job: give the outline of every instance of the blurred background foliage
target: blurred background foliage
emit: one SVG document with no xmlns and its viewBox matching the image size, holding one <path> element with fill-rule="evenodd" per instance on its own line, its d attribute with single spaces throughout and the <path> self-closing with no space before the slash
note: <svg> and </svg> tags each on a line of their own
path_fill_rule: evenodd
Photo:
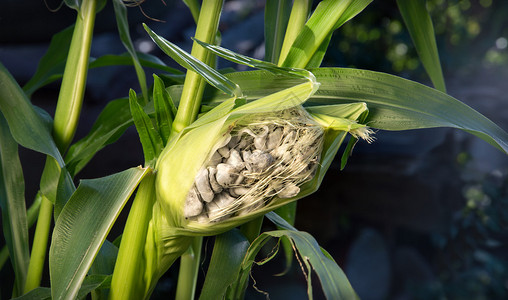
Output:
<svg viewBox="0 0 508 300">
<path fill-rule="evenodd" d="M 508 63 L 508 27 L 505 15 L 508 10 L 508 1 L 478 0 L 427 0 L 427 6 L 434 24 L 441 61 L 445 73 L 453 72 L 458 69 L 470 67 L 479 63 L 483 64 L 502 65 Z M 384 72 L 400 74 L 412 77 L 417 76 L 423 79 L 424 71 L 419 61 L 414 47 L 396 6 L 388 1 L 374 1 L 365 11 L 335 33 L 324 64 L 331 66 L 341 65 L 351 67 L 373 69 Z"/>
</svg>

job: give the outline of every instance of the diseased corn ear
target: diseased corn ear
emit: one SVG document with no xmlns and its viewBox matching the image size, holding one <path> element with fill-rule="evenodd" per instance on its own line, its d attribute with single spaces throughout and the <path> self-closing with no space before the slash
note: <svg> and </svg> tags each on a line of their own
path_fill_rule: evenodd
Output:
<svg viewBox="0 0 508 300">
<path fill-rule="evenodd" d="M 300 186 L 313 177 L 320 159 L 324 129 L 315 122 L 301 106 L 292 108 L 268 114 L 252 114 L 236 121 L 234 126 L 230 127 L 223 140 L 213 148 L 214 152 L 207 155 L 210 159 L 203 164 L 194 179 L 193 185 L 187 195 L 184 205 L 184 215 L 189 223 L 211 223 L 224 221 L 233 217 L 246 216 L 268 205 L 271 201 L 296 197 L 300 191 Z"/>
</svg>

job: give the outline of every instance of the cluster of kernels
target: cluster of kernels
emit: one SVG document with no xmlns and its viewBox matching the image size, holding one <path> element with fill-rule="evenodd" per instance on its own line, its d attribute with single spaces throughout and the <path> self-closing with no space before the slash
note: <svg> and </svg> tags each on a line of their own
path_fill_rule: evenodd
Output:
<svg viewBox="0 0 508 300">
<path fill-rule="evenodd" d="M 318 125 L 314 124 L 304 111 L 294 109 L 272 116 L 266 116 L 262 119 L 250 119 L 249 124 L 239 124 L 234 128 L 211 157 L 208 163 L 196 175 L 194 184 L 187 197 L 184 209 L 184 217 L 201 222 L 210 222 L 222 220 L 232 216 L 245 214 L 263 206 L 275 196 L 282 198 L 288 198 L 295 197 L 300 191 L 300 185 L 304 182 L 311 179 L 319 161 L 322 145 L 323 129 Z"/>
</svg>

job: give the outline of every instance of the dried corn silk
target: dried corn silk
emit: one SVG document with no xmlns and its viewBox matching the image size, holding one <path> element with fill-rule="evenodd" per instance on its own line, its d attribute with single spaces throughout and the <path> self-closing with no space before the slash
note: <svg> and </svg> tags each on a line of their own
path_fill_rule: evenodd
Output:
<svg viewBox="0 0 508 300">
<path fill-rule="evenodd" d="M 214 222 L 224 220 L 230 217 L 247 214 L 268 204 L 274 197 L 283 198 L 293 198 L 300 192 L 300 187 L 303 183 L 312 179 L 314 175 L 319 162 L 323 139 L 323 128 L 314 121 L 303 108 L 298 107 L 269 114 L 256 114 L 237 121 L 235 125 L 210 155 L 210 159 L 196 176 L 193 189 L 188 194 L 184 209 L 185 217 L 192 221 L 205 222 Z M 201 207 L 196 202 L 196 197 L 202 203 Z"/>
</svg>

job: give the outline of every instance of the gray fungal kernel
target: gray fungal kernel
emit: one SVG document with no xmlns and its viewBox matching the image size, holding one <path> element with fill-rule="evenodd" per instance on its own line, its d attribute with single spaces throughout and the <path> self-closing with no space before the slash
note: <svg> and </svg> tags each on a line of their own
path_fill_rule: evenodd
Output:
<svg viewBox="0 0 508 300">
<path fill-rule="evenodd" d="M 264 171 L 273 164 L 274 160 L 274 158 L 268 153 L 261 150 L 254 150 L 246 162 L 248 163 L 252 170 L 252 172 L 259 173 L 263 172 Z"/>
<path fill-rule="evenodd" d="M 217 169 L 214 167 L 208 167 L 208 172 L 210 185 L 214 193 L 218 193 L 222 191 L 223 189 L 223 187 L 217 182 L 216 177 Z"/>
<path fill-rule="evenodd" d="M 200 214 L 202 214 L 201 213 L 203 209 L 203 205 L 199 198 L 197 190 L 193 187 L 190 191 L 186 199 L 186 200 L 184 208 L 184 217 L 187 218 L 196 216 Z"/>
<path fill-rule="evenodd" d="M 228 164 L 232 166 L 238 171 L 242 170 L 244 167 L 244 163 L 238 151 L 234 149 L 231 149 L 229 157 L 226 162 Z"/>
<path fill-rule="evenodd" d="M 226 164 L 222 163 L 217 165 L 217 168 L 216 179 L 219 185 L 223 187 L 228 187 L 234 183 L 238 177 L 239 175 L 233 166 Z"/>
<path fill-rule="evenodd" d="M 208 169 L 205 168 L 198 172 L 198 173 L 195 179 L 195 184 L 198 191 L 203 201 L 208 202 L 212 201 L 214 197 L 214 193 L 210 185 L 210 181 L 209 176 Z"/>
</svg>

